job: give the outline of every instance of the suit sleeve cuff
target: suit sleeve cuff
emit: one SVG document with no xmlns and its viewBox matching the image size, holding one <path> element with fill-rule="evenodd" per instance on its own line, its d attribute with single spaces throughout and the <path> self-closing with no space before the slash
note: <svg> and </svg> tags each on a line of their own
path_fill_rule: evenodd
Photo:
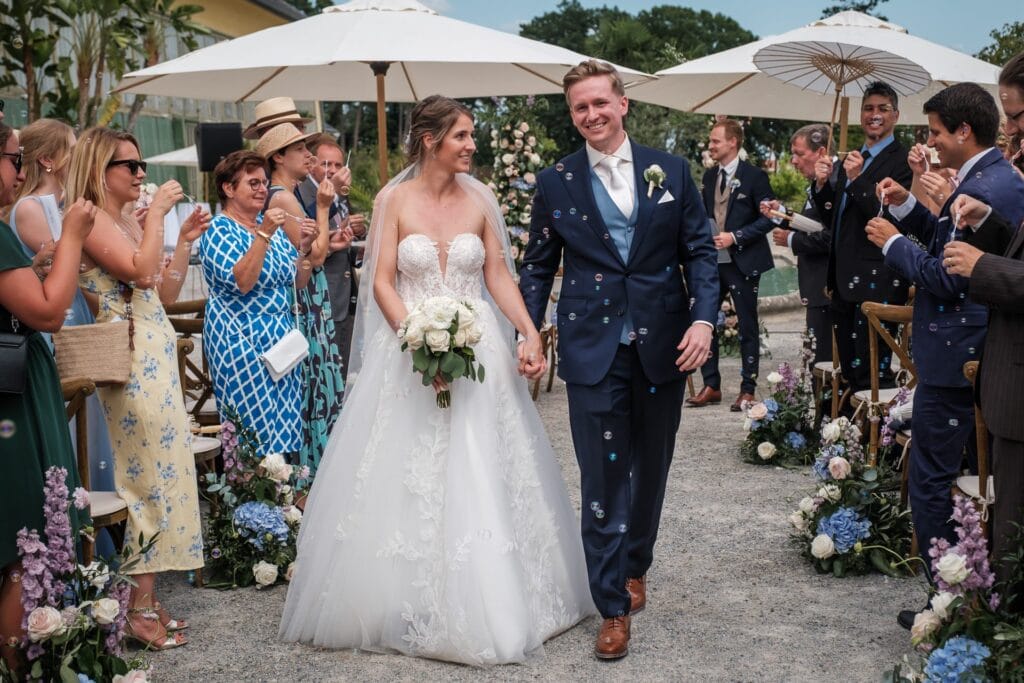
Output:
<svg viewBox="0 0 1024 683">
<path fill-rule="evenodd" d="M 882 247 L 882 253 L 884 257 L 887 253 L 893 243 L 900 238 L 905 237 L 901 234 L 897 234 L 890 237 Z"/>
<path fill-rule="evenodd" d="M 987 211 L 982 219 L 975 224 L 970 226 L 972 231 L 976 231 L 989 219 L 993 211 L 993 207 L 989 206 Z"/>
<path fill-rule="evenodd" d="M 794 232 L 790 231 L 788 235 L 787 236 L 787 247 L 792 250 L 792 243 L 794 236 Z"/>
<path fill-rule="evenodd" d="M 913 194 L 909 194 L 907 200 L 902 205 L 898 206 L 889 205 L 889 212 L 898 220 L 903 220 L 913 210 L 917 203 L 917 201 Z"/>
</svg>

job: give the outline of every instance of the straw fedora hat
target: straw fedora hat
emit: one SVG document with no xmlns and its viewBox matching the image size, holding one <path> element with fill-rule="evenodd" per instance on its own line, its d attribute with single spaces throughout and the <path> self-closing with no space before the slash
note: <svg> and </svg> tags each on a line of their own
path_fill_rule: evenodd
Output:
<svg viewBox="0 0 1024 683">
<path fill-rule="evenodd" d="M 314 119 L 301 117 L 298 112 L 292 97 L 276 97 L 265 100 L 256 105 L 255 110 L 256 121 L 243 132 L 243 137 L 247 139 L 257 139 L 263 131 L 277 124 L 286 122 L 295 124 L 303 127 Z"/>
<path fill-rule="evenodd" d="M 304 141 L 318 134 L 316 133 L 304 133 L 291 123 L 279 123 L 263 133 L 256 146 L 255 152 L 266 159 L 275 153 L 295 143 Z"/>
</svg>

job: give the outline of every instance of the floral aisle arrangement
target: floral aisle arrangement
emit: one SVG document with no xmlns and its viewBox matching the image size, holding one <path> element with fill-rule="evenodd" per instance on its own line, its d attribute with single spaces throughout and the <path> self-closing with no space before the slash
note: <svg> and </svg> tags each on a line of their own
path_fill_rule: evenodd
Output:
<svg viewBox="0 0 1024 683">
<path fill-rule="evenodd" d="M 258 437 L 231 408 L 227 408 L 220 432 L 224 473 L 206 473 L 206 495 L 211 507 L 204 536 L 206 567 L 211 576 L 210 587 L 231 588 L 255 585 L 259 588 L 269 587 L 281 580 L 290 580 L 294 567 L 297 535 L 303 513 L 293 503 L 310 477 L 308 467 L 294 468 L 279 454 L 271 454 L 262 458 L 258 456 Z"/>
<path fill-rule="evenodd" d="M 808 464 L 815 448 L 810 440 L 813 436 L 813 395 L 808 374 L 805 369 L 797 371 L 787 363 L 781 363 L 777 370 L 767 375 L 771 397 L 746 406 L 744 428 L 748 433 L 741 447 L 741 453 L 746 461 L 759 464 Z"/>
<path fill-rule="evenodd" d="M 958 495 L 954 500 L 953 520 L 957 523 L 957 543 L 951 546 L 945 539 L 933 539 L 928 553 L 935 584 L 929 607 L 916 616 L 911 633 L 911 640 L 919 655 L 913 663 L 909 658 L 886 673 L 885 680 L 893 683 L 915 681 L 1007 681 L 1020 680 L 1024 671 L 1024 619 L 1019 610 L 1007 609 L 1007 604 L 1022 597 L 1013 595 L 1006 601 L 994 590 L 995 578 L 989 563 L 987 541 L 981 525 L 981 516 L 970 499 Z M 1024 535 L 1019 535 L 1018 550 L 1013 559 L 1018 579 L 1024 567 Z"/>
<path fill-rule="evenodd" d="M 833 574 L 837 577 L 876 570 L 891 576 L 899 576 L 905 571 L 911 536 L 910 513 L 899 506 L 899 479 L 895 474 L 878 467 L 870 467 L 866 464 L 859 428 L 843 416 L 834 421 L 825 421 L 822 426 L 820 444 L 812 469 L 819 484 L 817 490 L 803 497 L 789 519 L 795 530 L 792 540 L 819 572 Z"/>
<path fill-rule="evenodd" d="M 428 298 L 416 305 L 399 327 L 398 336 L 402 343 L 401 350 L 411 352 L 413 363 L 413 371 L 421 374 L 423 386 L 430 386 L 438 376 L 449 386 L 456 379 L 464 376 L 483 383 L 485 375 L 484 367 L 477 362 L 472 348 L 480 341 L 482 334 L 473 303 L 442 296 Z M 436 402 L 439 408 L 449 408 L 451 401 L 450 389 L 438 390 Z"/>
<path fill-rule="evenodd" d="M 718 335 L 719 353 L 721 357 L 732 357 L 740 355 L 740 345 L 739 338 L 738 317 L 730 295 L 727 295 L 721 306 L 716 323 L 716 330 Z M 759 342 L 760 356 L 771 358 L 769 340 L 769 333 L 762 320 L 759 324 Z"/>
<path fill-rule="evenodd" d="M 27 663 L 26 678 L 33 681 L 145 681 L 145 663 L 142 659 L 125 660 L 123 645 L 132 580 L 125 574 L 138 563 L 139 556 L 126 548 L 118 559 L 117 568 L 100 559 L 85 566 L 76 563 L 76 550 L 68 512 L 70 504 L 83 511 L 89 504 L 88 493 L 79 487 L 70 498 L 66 483 L 67 469 L 56 467 L 47 470 L 44 486 L 45 543 L 37 530 L 20 529 L 16 542 L 22 566 L 21 577 L 24 638 L 19 646 Z M 154 544 L 139 537 L 139 554 L 148 553 Z M 7 680 L 11 674 L 0 661 L 0 679 Z"/>
</svg>

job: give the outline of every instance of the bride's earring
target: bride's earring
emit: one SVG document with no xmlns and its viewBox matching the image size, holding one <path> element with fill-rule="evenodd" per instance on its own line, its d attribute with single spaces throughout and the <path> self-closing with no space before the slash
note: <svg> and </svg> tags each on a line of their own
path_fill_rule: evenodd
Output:
<svg viewBox="0 0 1024 683">
<path fill-rule="evenodd" d="M 47 166 L 45 169 L 47 173 L 51 173 L 52 172 L 52 168 L 51 166 Z"/>
</svg>

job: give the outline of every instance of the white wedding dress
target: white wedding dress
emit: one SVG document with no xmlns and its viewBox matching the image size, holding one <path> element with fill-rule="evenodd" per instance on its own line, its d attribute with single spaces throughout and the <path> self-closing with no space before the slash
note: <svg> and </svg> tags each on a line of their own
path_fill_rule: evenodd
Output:
<svg viewBox="0 0 1024 683">
<path fill-rule="evenodd" d="M 557 462 L 507 340 L 500 334 L 495 310 L 482 299 L 483 241 L 473 233 L 462 233 L 448 247 L 446 270 L 442 274 L 437 245 L 423 234 L 410 234 L 399 243 L 397 289 L 407 307 L 429 296 L 443 295 L 474 300 L 484 335 L 474 351 L 487 376 L 483 384 L 460 378 L 451 385 L 451 408 L 437 409 L 434 389 L 424 386 L 395 335 L 386 326 L 376 333 L 326 450 L 309 497 L 299 539 L 296 570 L 288 591 L 280 632 L 283 639 L 328 647 L 387 651 L 477 665 L 517 662 L 542 650 L 542 643 L 593 612 L 579 528 Z"/>
</svg>

